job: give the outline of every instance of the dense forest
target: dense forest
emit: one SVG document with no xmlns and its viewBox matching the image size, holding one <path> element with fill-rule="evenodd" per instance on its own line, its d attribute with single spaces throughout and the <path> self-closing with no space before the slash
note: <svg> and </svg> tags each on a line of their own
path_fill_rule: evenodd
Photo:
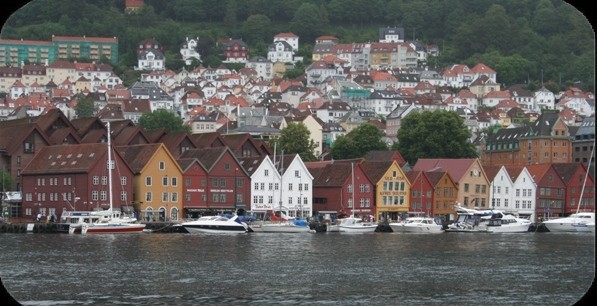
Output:
<svg viewBox="0 0 597 306">
<path fill-rule="evenodd" d="M 201 42 L 199 48 L 206 66 L 220 65 L 222 58 L 216 42 L 226 37 L 241 38 L 250 45 L 252 54 L 265 56 L 274 35 L 281 32 L 291 32 L 300 36 L 300 54 L 309 60 L 315 37 L 322 35 L 336 36 L 341 43 L 378 41 L 378 27 L 404 27 L 406 39 L 437 45 L 441 53 L 439 57 L 430 59 L 427 64 L 430 68 L 441 69 L 453 63 L 472 65 L 483 62 L 498 72 L 498 81 L 504 84 L 527 83 L 535 87 L 543 81 L 560 87 L 574 84 L 586 90 L 594 91 L 595 39 L 591 24 L 579 9 L 561 0 L 145 0 L 145 8 L 132 14 L 124 14 L 124 0 L 32 0 L 8 17 L 0 35 L 4 38 L 50 40 L 52 35 L 117 36 L 120 44 L 120 64 L 115 70 L 122 72 L 136 65 L 135 47 L 140 41 L 153 37 L 166 48 L 167 68 L 178 70 L 183 64 L 180 60 L 179 47 L 186 37 L 199 37 Z"/>
</svg>

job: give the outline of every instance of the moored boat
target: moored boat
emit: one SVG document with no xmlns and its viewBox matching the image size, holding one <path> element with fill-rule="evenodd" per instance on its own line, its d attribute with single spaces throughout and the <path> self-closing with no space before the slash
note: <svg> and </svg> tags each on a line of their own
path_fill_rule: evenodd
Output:
<svg viewBox="0 0 597 306">
<path fill-rule="evenodd" d="M 584 226 L 592 222 L 594 225 L 595 219 L 595 212 L 580 212 L 571 215 L 567 217 L 560 218 L 547 220 L 541 223 L 551 232 L 577 232 L 579 227 Z M 587 226 L 587 231 L 591 231 L 590 230 Z"/>
<path fill-rule="evenodd" d="M 529 219 L 520 218 L 510 214 L 504 214 L 499 212 L 494 214 L 491 218 L 487 220 L 487 226 L 486 228 L 487 232 L 498 233 L 514 233 L 529 232 L 529 229 L 532 223 Z"/>
<path fill-rule="evenodd" d="M 340 232 L 360 233 L 373 232 L 378 228 L 377 224 L 370 222 L 364 222 L 361 218 L 357 218 L 353 216 L 347 218 L 339 219 L 341 220 L 338 226 Z"/>
<path fill-rule="evenodd" d="M 123 233 L 138 233 L 143 232 L 146 224 L 137 223 L 136 219 L 131 217 L 123 216 L 119 210 L 113 210 L 113 203 L 112 180 L 112 166 L 108 166 L 108 189 L 109 209 L 102 211 L 93 211 L 90 215 L 99 217 L 99 219 L 92 222 L 81 224 L 81 234 L 100 234 Z M 108 165 L 112 164 L 112 152 L 110 126 L 109 121 L 107 124 L 108 146 Z M 72 230 L 76 233 L 77 227 L 75 225 Z M 69 233 L 72 231 L 69 228 Z"/>
<path fill-rule="evenodd" d="M 434 218 L 428 217 L 410 217 L 401 225 L 404 232 L 430 233 L 443 233 L 444 231 L 442 224 L 437 222 Z M 394 230 L 394 228 L 391 229 Z"/>
<path fill-rule="evenodd" d="M 221 215 L 216 216 L 203 216 L 196 220 L 181 223 L 181 225 L 187 232 L 192 233 L 245 233 L 250 231 L 248 226 L 245 222 L 237 221 L 238 217 L 236 215 L 231 218 Z"/>
</svg>

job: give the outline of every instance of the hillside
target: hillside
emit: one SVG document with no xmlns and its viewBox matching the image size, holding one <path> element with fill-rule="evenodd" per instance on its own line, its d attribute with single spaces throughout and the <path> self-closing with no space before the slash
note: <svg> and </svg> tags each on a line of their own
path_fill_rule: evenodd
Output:
<svg viewBox="0 0 597 306">
<path fill-rule="evenodd" d="M 429 61 L 429 67 L 440 69 L 455 62 L 470 65 L 482 62 L 498 71 L 498 81 L 506 84 L 552 82 L 562 86 L 575 85 L 594 92 L 595 41 L 593 29 L 585 16 L 575 7 L 561 0 L 451 0 L 439 1 L 417 0 L 175 0 L 145 0 L 145 6 L 134 13 L 125 14 L 125 0 L 33 0 L 16 11 L 7 19 L 0 34 L 2 38 L 49 40 L 52 35 L 116 36 L 119 40 L 121 57 L 116 72 L 124 72 L 136 63 L 135 46 L 144 39 L 153 38 L 165 46 L 168 68 L 178 71 L 182 66 L 178 49 L 186 37 L 199 37 L 202 43 L 199 47 L 206 65 L 216 66 L 222 61 L 216 42 L 224 37 L 241 38 L 249 44 L 253 55 L 264 55 L 275 34 L 282 32 L 293 32 L 301 37 L 299 54 L 309 59 L 315 36 L 332 35 L 344 43 L 376 41 L 379 27 L 395 26 L 404 28 L 406 39 L 439 46 L 440 56 Z"/>
</svg>

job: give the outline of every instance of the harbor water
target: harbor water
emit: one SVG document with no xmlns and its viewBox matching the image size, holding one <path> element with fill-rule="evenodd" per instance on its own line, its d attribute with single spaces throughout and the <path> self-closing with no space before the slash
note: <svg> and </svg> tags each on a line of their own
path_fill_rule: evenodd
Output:
<svg viewBox="0 0 597 306">
<path fill-rule="evenodd" d="M 588 233 L 528 233 L 506 234 L 465 233 L 422 234 L 378 233 L 361 234 L 331 233 L 272 234 L 268 233 L 226 234 L 149 233 L 109 235 L 26 234 L 0 233 L 0 277 L 5 288 L 23 305 L 253 305 L 482 305 L 573 305 L 582 298 L 592 284 L 595 274 L 595 235 Z"/>
</svg>

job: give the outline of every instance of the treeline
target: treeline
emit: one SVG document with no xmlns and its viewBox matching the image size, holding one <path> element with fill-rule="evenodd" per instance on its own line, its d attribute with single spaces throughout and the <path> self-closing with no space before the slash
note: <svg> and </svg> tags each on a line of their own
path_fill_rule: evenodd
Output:
<svg viewBox="0 0 597 306">
<path fill-rule="evenodd" d="M 145 0 L 145 8 L 133 14 L 124 14 L 124 0 L 33 0 L 9 17 L 0 34 L 4 38 L 19 38 L 49 40 L 52 35 L 118 36 L 121 48 L 121 71 L 136 65 L 135 46 L 146 38 L 154 38 L 166 47 L 167 67 L 175 70 L 181 68 L 179 48 L 185 37 L 199 37 L 202 42 L 200 49 L 205 65 L 216 66 L 221 62 L 221 51 L 215 46 L 218 40 L 226 37 L 241 38 L 249 44 L 254 55 L 265 55 L 274 35 L 281 32 L 292 32 L 299 35 L 301 48 L 298 53 L 309 59 L 316 36 L 333 35 L 343 43 L 377 41 L 379 27 L 392 26 L 405 28 L 406 40 L 417 40 L 424 44 L 436 44 L 442 54 L 427 63 L 432 68 L 441 68 L 454 63 L 473 65 L 481 61 L 498 71 L 498 81 L 505 84 L 525 83 L 529 82 L 536 86 L 541 80 L 565 86 L 574 84 L 594 92 L 595 41 L 593 30 L 584 13 L 562 0 L 272 0 Z"/>
</svg>

